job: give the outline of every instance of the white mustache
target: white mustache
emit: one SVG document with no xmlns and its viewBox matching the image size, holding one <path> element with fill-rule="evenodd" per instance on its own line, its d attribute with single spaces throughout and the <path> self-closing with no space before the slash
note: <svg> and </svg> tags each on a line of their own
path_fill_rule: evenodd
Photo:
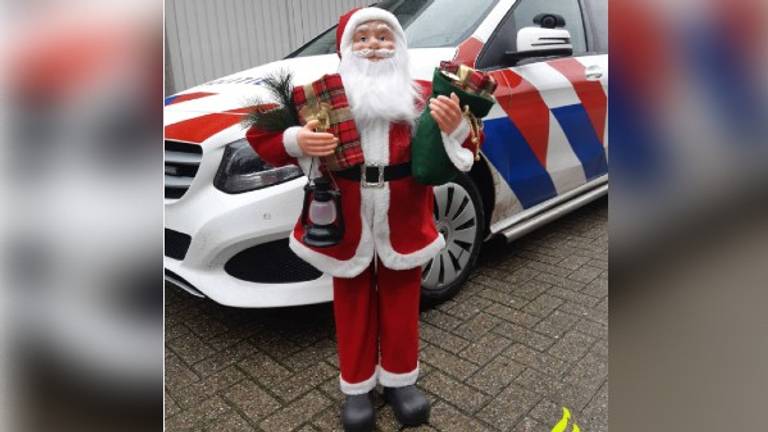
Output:
<svg viewBox="0 0 768 432">
<path fill-rule="evenodd" d="M 387 49 L 380 49 L 376 50 L 368 49 L 362 49 L 360 50 L 352 51 L 353 55 L 362 58 L 370 58 L 374 57 L 383 58 L 392 58 L 395 54 L 395 50 Z"/>
</svg>

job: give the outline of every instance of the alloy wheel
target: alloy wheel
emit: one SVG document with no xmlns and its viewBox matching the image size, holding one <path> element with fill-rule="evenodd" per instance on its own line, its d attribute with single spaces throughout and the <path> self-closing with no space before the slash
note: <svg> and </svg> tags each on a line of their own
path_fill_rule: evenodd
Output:
<svg viewBox="0 0 768 432">
<path fill-rule="evenodd" d="M 459 279 L 470 263 L 478 228 L 477 210 L 469 192 L 459 184 L 451 182 L 434 188 L 434 213 L 437 229 L 445 237 L 446 245 L 430 262 L 423 266 L 422 279 L 422 288 L 429 290 L 439 289 Z"/>
</svg>

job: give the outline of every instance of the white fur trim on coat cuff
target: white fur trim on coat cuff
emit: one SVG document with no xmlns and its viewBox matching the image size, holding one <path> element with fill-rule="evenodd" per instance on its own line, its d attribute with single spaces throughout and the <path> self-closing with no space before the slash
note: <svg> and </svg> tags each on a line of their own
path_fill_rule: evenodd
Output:
<svg viewBox="0 0 768 432">
<path fill-rule="evenodd" d="M 471 169 L 474 162 L 474 156 L 473 152 L 461 146 L 469 136 L 470 132 L 470 127 L 466 119 L 462 119 L 460 125 L 449 135 L 441 131 L 441 135 L 443 140 L 445 150 L 449 158 L 456 168 L 463 172 L 467 172 Z"/>
<path fill-rule="evenodd" d="M 365 394 L 369 392 L 375 388 L 377 381 L 378 371 L 379 373 L 378 366 L 374 371 L 373 375 L 369 378 L 364 381 L 357 383 L 349 383 L 344 380 L 341 376 L 339 376 L 340 386 L 341 392 L 346 395 L 356 395 Z"/>
<path fill-rule="evenodd" d="M 419 372 L 418 362 L 416 367 L 413 371 L 399 374 L 386 371 L 386 370 L 379 366 L 379 382 L 382 386 L 389 387 L 402 387 L 415 384 L 418 378 Z"/>
<path fill-rule="evenodd" d="M 286 153 L 292 157 L 297 158 L 304 156 L 303 152 L 299 146 L 297 137 L 298 133 L 302 128 L 298 126 L 294 126 L 287 129 L 283 132 L 283 143 Z"/>
</svg>

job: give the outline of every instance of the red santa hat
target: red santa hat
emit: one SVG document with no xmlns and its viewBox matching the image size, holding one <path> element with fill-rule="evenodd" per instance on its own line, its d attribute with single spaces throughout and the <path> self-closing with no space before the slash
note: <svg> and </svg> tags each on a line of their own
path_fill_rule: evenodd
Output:
<svg viewBox="0 0 768 432">
<path fill-rule="evenodd" d="M 340 17 L 336 35 L 336 46 L 338 55 L 341 56 L 341 53 L 352 44 L 353 35 L 356 28 L 365 22 L 377 20 L 385 22 L 391 29 L 395 35 L 403 41 L 405 41 L 405 34 L 401 25 L 396 17 L 391 13 L 383 9 L 374 7 L 366 7 L 364 8 L 356 8 L 349 11 Z"/>
</svg>

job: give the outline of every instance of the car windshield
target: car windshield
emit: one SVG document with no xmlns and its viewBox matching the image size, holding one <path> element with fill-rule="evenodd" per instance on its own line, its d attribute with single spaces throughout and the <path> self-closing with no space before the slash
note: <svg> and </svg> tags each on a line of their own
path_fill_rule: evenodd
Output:
<svg viewBox="0 0 768 432">
<path fill-rule="evenodd" d="M 391 12 L 397 17 L 405 31 L 409 48 L 420 48 L 453 47 L 468 38 L 499 0 L 475 0 L 471 2 L 464 0 L 387 0 L 375 5 Z M 318 55 L 335 53 L 335 41 L 336 25 L 288 56 L 295 57 Z"/>
</svg>

